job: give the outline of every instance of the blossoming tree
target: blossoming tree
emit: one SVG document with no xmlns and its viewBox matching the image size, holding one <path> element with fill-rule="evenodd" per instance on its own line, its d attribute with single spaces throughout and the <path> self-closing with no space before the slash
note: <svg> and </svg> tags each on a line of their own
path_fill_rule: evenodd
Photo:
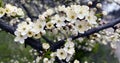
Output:
<svg viewBox="0 0 120 63">
<path fill-rule="evenodd" d="M 109 44 L 114 50 L 116 47 L 116 42 L 119 41 L 120 35 L 120 29 L 118 23 L 120 23 L 120 18 L 113 20 L 115 21 L 109 22 L 103 22 L 102 19 L 106 13 L 107 12 L 101 11 L 102 4 L 98 3 L 97 2 L 96 7 L 92 7 L 92 2 L 88 2 L 88 5 L 78 5 L 76 4 L 68 6 L 62 5 L 52 8 L 48 9 L 37 17 L 31 16 L 28 9 L 26 8 L 25 4 L 19 4 L 23 7 L 21 8 L 17 7 L 10 4 L 5 4 L 5 6 L 1 7 L 0 8 L 0 28 L 14 35 L 15 35 L 15 37 L 14 41 L 21 44 L 25 44 L 25 46 L 29 45 L 30 46 L 36 50 L 38 54 L 38 60 L 35 62 L 50 63 L 56 63 L 54 62 L 63 63 L 78 63 L 83 62 L 85 61 L 81 59 L 83 58 L 85 54 L 93 52 L 97 44 L 105 44 L 103 45 Z M 24 8 L 27 12 L 28 17 L 26 19 L 24 11 L 21 9 Z M 8 21 L 4 20 L 7 18 L 9 20 L 11 20 L 9 24 L 5 23 Z M 114 30 L 112 31 L 109 29 L 107 28 L 111 28 Z"/>
</svg>

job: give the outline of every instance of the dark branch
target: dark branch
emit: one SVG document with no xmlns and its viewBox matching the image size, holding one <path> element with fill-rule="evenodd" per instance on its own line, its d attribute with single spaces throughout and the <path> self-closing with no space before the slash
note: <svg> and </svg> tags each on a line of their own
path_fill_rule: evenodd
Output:
<svg viewBox="0 0 120 63">
<path fill-rule="evenodd" d="M 72 40 L 74 40 L 80 37 L 85 37 L 98 32 L 107 28 L 113 27 L 117 24 L 120 23 L 120 18 L 116 19 L 113 21 L 109 23 L 102 26 L 96 27 L 98 28 L 93 28 L 87 31 L 83 34 L 79 34 L 76 36 L 75 36 L 69 37 L 72 38 Z M 61 40 L 57 42 L 54 44 L 53 43 L 53 47 L 51 47 L 52 52 L 53 51 L 57 51 L 55 50 L 59 48 L 63 45 L 64 45 L 66 39 L 62 40 Z"/>
<path fill-rule="evenodd" d="M 5 31 L 10 33 L 14 35 L 15 28 L 5 23 L 6 22 L 8 22 L 1 19 L 0 20 L 0 27 L 2 30 L 6 30 Z"/>
<path fill-rule="evenodd" d="M 104 29 L 108 28 L 113 27 L 117 24 L 120 23 L 120 18 L 119 18 L 117 19 L 116 19 L 113 21 L 109 23 L 102 26 L 100 26 L 96 28 L 91 29 L 87 31 L 83 34 L 78 34 L 78 36 L 74 36 L 70 37 L 72 38 L 72 40 L 78 39 L 76 38 L 88 36 L 92 34 L 96 33 Z M 27 45 L 31 45 L 30 46 L 38 51 L 42 50 L 42 44 L 38 41 L 31 38 L 29 38 L 25 40 L 25 42 Z M 15 28 L 11 26 L 7 24 L 6 24 L 4 20 L 0 19 L 0 28 L 12 34 L 14 34 L 15 29 L 13 29 Z M 61 40 L 57 42 L 50 46 L 52 47 L 50 49 L 53 51 L 55 51 L 59 48 L 64 45 L 66 39 L 62 40 Z M 43 38 L 46 40 L 49 40 L 45 38 Z M 50 40 L 49 42 L 51 42 Z"/>
<path fill-rule="evenodd" d="M 38 52 L 42 50 L 42 46 L 41 42 L 40 42 L 36 40 L 31 38 L 27 38 L 25 41 L 25 44 L 29 45 L 33 48 L 37 50 Z M 0 27 L 1 29 L 14 35 L 15 28 L 5 23 L 7 21 L 0 19 Z"/>
</svg>

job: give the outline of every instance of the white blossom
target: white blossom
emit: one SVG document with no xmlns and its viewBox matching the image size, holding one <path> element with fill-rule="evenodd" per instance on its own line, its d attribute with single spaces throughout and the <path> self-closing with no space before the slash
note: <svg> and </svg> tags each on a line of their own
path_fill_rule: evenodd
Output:
<svg viewBox="0 0 120 63">
<path fill-rule="evenodd" d="M 66 9 L 66 16 L 67 14 L 66 20 L 72 23 L 74 23 L 76 21 L 77 17 L 77 15 L 74 10 L 69 7 Z"/>
<path fill-rule="evenodd" d="M 97 3 L 96 7 L 98 8 L 102 8 L 102 4 L 101 3 Z"/>
<path fill-rule="evenodd" d="M 28 31 L 27 36 L 30 37 L 34 36 L 34 32 L 30 31 Z"/>
<path fill-rule="evenodd" d="M 49 29 L 55 28 L 54 27 L 54 23 L 52 22 L 47 22 L 46 24 L 46 28 Z"/>
<path fill-rule="evenodd" d="M 52 22 L 56 23 L 56 27 L 58 27 L 58 28 L 66 25 L 64 21 L 65 21 L 65 17 L 59 16 L 60 15 L 55 15 Z"/>
<path fill-rule="evenodd" d="M 18 16 L 20 16 L 24 17 L 24 13 L 22 9 L 20 8 L 18 8 L 16 13 L 17 13 Z"/>
<path fill-rule="evenodd" d="M 80 6 L 77 6 L 75 9 L 75 13 L 76 13 L 78 18 L 81 19 L 82 19 L 89 14 L 89 7 L 84 5 Z"/>
<path fill-rule="evenodd" d="M 39 32 L 38 34 L 34 34 L 33 36 L 36 40 L 37 39 L 41 38 L 41 34 Z"/>
<path fill-rule="evenodd" d="M 23 22 L 19 24 L 18 25 L 17 31 L 21 32 L 21 35 L 26 35 L 28 32 L 30 28 L 30 26 L 27 26 L 29 25 L 25 22 Z"/>
<path fill-rule="evenodd" d="M 24 13 L 22 9 L 21 8 L 17 8 L 17 7 L 10 4 L 6 4 L 5 7 L 5 11 L 8 17 L 9 16 L 18 16 L 16 15 L 23 17 L 24 17 Z"/>
<path fill-rule="evenodd" d="M 4 16 L 5 14 L 5 9 L 1 7 L 0 8 L 0 18 Z"/>
<path fill-rule="evenodd" d="M 83 20 L 81 21 L 76 21 L 75 24 L 75 28 L 79 33 L 83 33 L 89 29 L 91 28 L 89 23 L 87 21 Z"/>
<path fill-rule="evenodd" d="M 21 35 L 21 33 L 17 31 L 15 31 L 15 34 L 16 36 L 14 40 L 16 42 L 20 42 L 22 45 L 27 37 L 27 35 Z"/>
<path fill-rule="evenodd" d="M 56 54 L 59 59 L 61 60 L 66 58 L 67 57 L 67 53 L 62 49 L 57 49 L 57 50 Z"/>
<path fill-rule="evenodd" d="M 66 61 L 69 62 L 73 55 L 69 54 L 68 54 L 66 58 Z"/>
<path fill-rule="evenodd" d="M 47 43 L 43 43 L 42 45 L 43 49 L 47 49 L 46 50 L 51 46 Z"/>
<path fill-rule="evenodd" d="M 62 11 L 65 12 L 66 8 L 63 4 L 62 6 L 58 6 L 57 10 L 58 8 L 58 11 Z"/>
<path fill-rule="evenodd" d="M 89 10 L 89 13 L 85 18 L 91 25 L 96 24 L 97 24 L 96 19 L 97 21 L 97 17 L 93 14 L 95 14 L 95 12 L 91 10 L 90 12 Z"/>
<path fill-rule="evenodd" d="M 44 28 L 46 24 L 46 22 L 44 21 L 39 21 L 39 20 L 33 24 L 33 26 L 32 31 L 36 34 L 40 33 L 41 32 L 45 32 Z"/>
<path fill-rule="evenodd" d="M 47 15 L 52 15 L 54 13 L 53 9 L 49 9 L 46 11 Z"/>
<path fill-rule="evenodd" d="M 43 61 L 43 63 L 51 63 L 51 62 L 48 58 L 44 58 Z"/>
<path fill-rule="evenodd" d="M 68 40 L 66 41 L 69 41 L 65 43 L 65 45 L 64 50 L 68 53 L 72 55 L 75 51 L 74 47 L 74 43 Z"/>
<path fill-rule="evenodd" d="M 74 60 L 74 63 L 81 63 L 77 60 Z"/>
</svg>

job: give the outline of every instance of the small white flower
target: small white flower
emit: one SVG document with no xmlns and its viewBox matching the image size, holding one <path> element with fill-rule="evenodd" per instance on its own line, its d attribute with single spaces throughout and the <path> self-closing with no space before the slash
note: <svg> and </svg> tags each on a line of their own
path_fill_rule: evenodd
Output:
<svg viewBox="0 0 120 63">
<path fill-rule="evenodd" d="M 84 5 L 80 6 L 75 7 L 75 11 L 77 15 L 78 18 L 81 19 L 82 19 L 89 14 L 89 7 Z"/>
<path fill-rule="evenodd" d="M 116 32 L 120 34 L 120 29 L 116 29 Z"/>
<path fill-rule="evenodd" d="M 88 63 L 88 61 L 83 62 L 86 63 Z"/>
<path fill-rule="evenodd" d="M 95 12 L 91 10 L 87 16 L 84 18 L 92 25 L 93 24 L 97 24 L 97 21 L 96 23 L 97 17 L 93 14 L 95 14 Z"/>
<path fill-rule="evenodd" d="M 6 4 L 5 7 L 6 12 L 9 16 L 11 13 L 12 11 L 13 13 L 13 6 L 10 4 Z"/>
<path fill-rule="evenodd" d="M 24 17 L 24 13 L 22 9 L 21 8 L 17 8 L 17 7 L 10 4 L 6 4 L 5 9 L 7 16 L 14 16 L 18 15 L 19 16 Z"/>
<path fill-rule="evenodd" d="M 27 36 L 29 37 L 31 37 L 35 34 L 31 31 L 28 31 Z"/>
<path fill-rule="evenodd" d="M 12 9 L 10 15 L 12 16 L 16 16 L 17 14 L 17 9 L 18 11 L 17 7 L 13 6 L 12 5 Z"/>
<path fill-rule="evenodd" d="M 66 9 L 64 5 L 60 6 L 58 6 L 58 11 L 63 11 L 64 13 Z"/>
<path fill-rule="evenodd" d="M 66 60 L 68 62 L 69 62 L 73 55 L 68 54 Z"/>
<path fill-rule="evenodd" d="M 72 40 L 68 39 L 66 43 L 65 42 L 65 47 L 70 47 L 68 46 L 73 47 L 74 47 L 74 43 L 70 41 Z"/>
<path fill-rule="evenodd" d="M 80 21 L 76 21 L 75 24 L 75 29 L 78 30 L 79 33 L 83 33 L 89 29 L 91 28 L 88 22 L 84 20 Z"/>
<path fill-rule="evenodd" d="M 6 4 L 5 9 L 6 13 L 9 14 L 11 13 L 11 8 L 13 7 L 9 4 Z"/>
<path fill-rule="evenodd" d="M 48 50 L 46 49 L 50 48 L 50 45 L 47 43 L 43 43 L 42 45 L 43 49 Z"/>
<path fill-rule="evenodd" d="M 23 18 L 24 14 L 24 13 L 22 9 L 20 8 L 18 8 L 17 11 L 17 15 L 22 16 Z"/>
<path fill-rule="evenodd" d="M 43 63 L 51 63 L 51 62 L 48 58 L 44 58 L 43 61 Z"/>
<path fill-rule="evenodd" d="M 119 41 L 119 34 L 117 33 L 112 33 L 106 37 L 106 40 L 110 42 L 115 42 Z"/>
<path fill-rule="evenodd" d="M 102 8 L 102 4 L 101 3 L 97 3 L 96 7 L 98 8 Z"/>
<path fill-rule="evenodd" d="M 47 15 L 52 15 L 54 13 L 53 9 L 49 9 L 46 11 Z"/>
<path fill-rule="evenodd" d="M 41 15 L 39 15 L 39 19 L 43 21 L 45 21 L 45 16 Z"/>
<path fill-rule="evenodd" d="M 89 1 L 88 4 L 89 5 L 91 6 L 93 3 L 92 1 Z"/>
<path fill-rule="evenodd" d="M 41 32 L 45 32 L 44 29 L 46 22 L 45 21 L 41 21 L 37 20 L 38 21 L 34 23 L 33 26 L 32 31 L 36 34 L 40 33 Z"/>
<path fill-rule="evenodd" d="M 53 62 L 55 61 L 56 53 L 57 52 L 54 52 L 50 54 L 51 58 L 50 60 Z"/>
<path fill-rule="evenodd" d="M 111 47 L 114 49 L 118 48 L 117 47 L 117 43 L 112 43 L 114 42 L 110 43 Z"/>
<path fill-rule="evenodd" d="M 5 12 L 5 9 L 1 7 L 0 8 L 0 18 L 4 16 Z"/>
<path fill-rule="evenodd" d="M 29 25 L 25 22 L 23 22 L 19 24 L 18 25 L 17 31 L 21 32 L 21 35 L 26 35 L 28 32 L 30 28 L 30 26 L 27 26 Z"/>
<path fill-rule="evenodd" d="M 81 63 L 77 60 L 74 60 L 74 63 Z"/>
<path fill-rule="evenodd" d="M 27 23 L 31 22 L 31 19 L 30 18 L 26 18 L 26 22 L 29 22 Z"/>
<path fill-rule="evenodd" d="M 27 37 L 27 35 L 21 35 L 21 33 L 17 31 L 15 31 L 15 33 L 16 37 L 15 37 L 14 41 L 19 42 L 20 42 L 22 45 Z"/>
<path fill-rule="evenodd" d="M 65 47 L 64 49 L 67 53 L 72 54 L 75 52 L 74 47 L 73 47 L 67 46 L 69 47 Z"/>
<path fill-rule="evenodd" d="M 102 11 L 102 13 L 105 17 L 108 13 L 106 11 Z"/>
<path fill-rule="evenodd" d="M 60 15 L 55 15 L 52 22 L 56 23 L 56 27 L 61 27 L 66 25 L 64 21 L 65 21 L 65 17 L 60 16 L 62 17 L 58 16 Z"/>
<path fill-rule="evenodd" d="M 37 56 L 36 58 L 36 62 L 39 63 L 42 58 L 42 57 Z"/>
<path fill-rule="evenodd" d="M 66 16 L 67 14 L 66 20 L 72 23 L 74 23 L 76 21 L 77 17 L 77 14 L 73 11 L 75 10 L 72 10 L 69 6 L 66 10 Z"/>
<path fill-rule="evenodd" d="M 41 34 L 39 32 L 38 34 L 34 34 L 33 38 L 34 37 L 36 39 L 37 39 L 41 38 Z"/>
<path fill-rule="evenodd" d="M 66 58 L 67 57 L 67 53 L 62 49 L 57 49 L 57 54 L 56 52 L 57 57 L 61 60 Z"/>
<path fill-rule="evenodd" d="M 74 43 L 69 41 L 70 42 L 66 42 L 65 45 L 64 50 L 68 53 L 72 55 L 75 51 L 74 47 Z"/>
<path fill-rule="evenodd" d="M 54 28 L 54 23 L 50 22 L 47 22 L 46 27 L 47 29 L 51 29 Z"/>
</svg>

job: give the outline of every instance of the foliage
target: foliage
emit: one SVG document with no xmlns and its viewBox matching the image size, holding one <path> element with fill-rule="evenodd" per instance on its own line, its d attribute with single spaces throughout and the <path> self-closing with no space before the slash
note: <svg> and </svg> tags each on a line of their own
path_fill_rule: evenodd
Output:
<svg viewBox="0 0 120 63">
<path fill-rule="evenodd" d="M 32 49 L 30 47 L 24 48 L 24 45 L 21 45 L 17 43 L 14 43 L 14 39 L 13 41 L 14 36 L 10 34 L 3 31 L 0 31 L 0 62 L 10 63 L 14 63 L 12 62 L 9 61 L 16 60 L 14 62 L 17 60 L 18 61 L 21 63 L 28 62 L 28 61 L 32 61 L 34 59 L 32 55 L 30 55 L 29 51 Z"/>
</svg>

